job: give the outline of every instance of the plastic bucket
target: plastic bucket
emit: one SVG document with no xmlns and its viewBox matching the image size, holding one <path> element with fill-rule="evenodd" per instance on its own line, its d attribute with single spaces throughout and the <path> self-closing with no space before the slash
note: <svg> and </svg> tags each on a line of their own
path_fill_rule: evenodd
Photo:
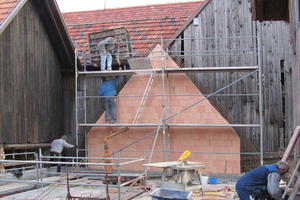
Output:
<svg viewBox="0 0 300 200">
<path fill-rule="evenodd" d="M 202 182 L 202 184 L 205 185 L 209 184 L 208 183 L 208 181 L 209 177 L 205 176 L 202 176 L 202 180 L 201 178 Z"/>
<path fill-rule="evenodd" d="M 209 183 L 212 184 L 218 184 L 218 178 L 212 177 L 209 178 Z"/>
<path fill-rule="evenodd" d="M 220 199 L 227 200 L 233 200 L 234 194 L 233 192 L 220 192 L 219 195 L 220 195 Z"/>
</svg>

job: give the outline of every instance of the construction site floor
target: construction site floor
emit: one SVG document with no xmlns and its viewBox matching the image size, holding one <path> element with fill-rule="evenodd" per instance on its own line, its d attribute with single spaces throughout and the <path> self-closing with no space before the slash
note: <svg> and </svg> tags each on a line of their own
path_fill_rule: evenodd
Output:
<svg viewBox="0 0 300 200">
<path fill-rule="evenodd" d="M 57 200 L 66 199 L 67 194 L 68 194 L 67 190 L 67 186 L 58 185 L 54 186 L 49 186 L 15 194 L 3 197 L 2 199 L 8 199 L 6 200 L 15 199 L 38 199 L 53 200 Z M 215 185 L 204 185 L 205 197 L 198 191 L 193 191 L 191 198 L 196 200 L 197 199 L 219 199 L 219 191 L 233 187 L 235 185 L 221 184 Z M 75 187 L 70 187 L 70 194 L 74 197 L 94 197 L 101 198 L 106 197 L 106 193 L 104 188 L 92 187 L 87 187 L 77 186 Z M 150 200 L 153 198 L 150 196 L 151 190 L 144 192 L 140 189 L 133 189 L 125 193 L 122 189 L 121 195 L 121 199 L 131 199 Z M 118 194 L 117 190 L 116 190 L 109 194 L 110 199 L 118 199 Z M 11 187 L 17 190 L 16 184 L 11 184 Z"/>
<path fill-rule="evenodd" d="M 38 188 L 32 184 L 18 183 L 8 183 L 0 187 L 0 192 L 6 195 L 2 199 L 6 200 L 17 199 L 25 199 L 29 200 L 33 199 L 56 200 L 66 199 L 68 193 L 67 186 L 63 185 L 53 184 Z M 106 197 L 106 189 L 104 184 L 99 180 L 89 180 L 85 178 L 81 178 L 77 179 L 74 179 L 69 182 L 73 183 L 102 184 L 104 187 L 88 186 L 71 186 L 69 194 L 73 197 L 80 197 L 82 198 L 87 197 L 102 198 Z M 192 199 L 219 199 L 219 191 L 226 190 L 230 190 L 234 191 L 234 186 L 236 181 L 239 177 L 239 175 L 234 175 L 228 178 L 227 179 L 226 184 L 222 175 L 218 175 L 219 177 L 219 183 L 215 185 L 210 184 L 204 185 L 205 196 L 201 195 L 200 190 L 194 190 L 192 195 Z M 153 198 L 149 195 L 154 189 L 159 188 L 160 182 L 160 178 L 150 178 L 146 180 L 147 185 L 146 190 L 142 187 L 137 185 L 133 187 L 127 192 L 124 191 L 128 188 L 126 187 L 122 187 L 121 192 L 121 199 L 138 199 L 145 200 Z M 119 199 L 119 196 L 117 188 L 110 188 L 109 193 L 110 199 Z M 43 181 L 48 182 L 66 182 L 66 180 L 62 181 L 60 176 L 54 176 L 52 177 L 44 178 Z M 174 180 L 168 180 L 172 182 Z"/>
<path fill-rule="evenodd" d="M 34 199 L 55 200 L 59 200 L 66 199 L 68 194 L 68 190 L 66 185 L 61 185 L 55 184 L 49 185 L 35 189 L 33 185 L 21 183 L 13 183 L 0 186 L 0 191 L 5 192 L 10 195 L 5 195 L 2 199 L 6 200 L 17 199 L 29 200 Z M 205 195 L 203 197 L 200 188 L 192 190 L 192 195 L 190 199 L 199 200 L 197 199 L 207 200 L 220 199 L 220 193 L 225 191 L 229 191 L 234 192 L 233 199 L 239 199 L 235 191 L 235 184 L 238 179 L 242 175 L 230 175 L 225 178 L 223 174 L 211 174 L 212 177 L 218 177 L 218 184 L 207 184 L 203 185 Z M 106 198 L 106 189 L 104 184 L 99 180 L 90 180 L 86 178 L 82 177 L 83 178 L 74 179 L 70 181 L 74 183 L 101 184 L 103 185 L 103 187 L 91 186 L 74 186 L 70 187 L 69 194 L 73 197 L 79 197 L 83 199 L 86 198 Z M 124 191 L 129 187 L 122 187 L 121 192 L 121 199 L 148 200 L 154 199 L 149 194 L 160 186 L 160 178 L 157 177 L 155 178 L 152 177 L 147 179 L 146 191 L 142 186 L 138 185 L 134 186 L 127 192 Z M 109 189 L 109 193 L 110 199 L 119 200 L 119 195 L 118 190 L 115 186 Z M 54 176 L 43 179 L 44 182 L 50 181 L 48 182 L 62 181 L 60 176 Z M 196 180 L 193 176 L 192 180 Z M 167 181 L 173 181 L 172 179 Z"/>
</svg>

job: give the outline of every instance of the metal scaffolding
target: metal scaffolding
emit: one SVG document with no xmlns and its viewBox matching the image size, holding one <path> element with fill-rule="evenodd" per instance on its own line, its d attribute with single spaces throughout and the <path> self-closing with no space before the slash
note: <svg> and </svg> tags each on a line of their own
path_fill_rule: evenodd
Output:
<svg viewBox="0 0 300 200">
<path fill-rule="evenodd" d="M 168 133 L 168 150 L 165 148 L 167 127 L 223 127 L 242 128 L 244 127 L 259 128 L 260 136 L 260 164 L 263 164 L 263 141 L 262 92 L 262 86 L 260 50 L 260 42 L 258 37 L 247 37 L 214 38 L 207 38 L 177 39 L 180 40 L 202 40 L 225 39 L 245 39 L 255 40 L 257 45 L 251 48 L 245 49 L 221 50 L 212 50 L 192 52 L 184 51 L 173 51 L 168 47 L 164 49 L 164 45 L 170 41 L 162 39 L 150 41 L 153 44 L 160 44 L 161 48 L 161 55 L 158 57 L 153 56 L 151 57 L 152 51 L 135 53 L 131 53 L 133 58 L 132 59 L 144 60 L 138 55 L 150 55 L 146 59 L 153 58 L 160 58 L 162 63 L 162 69 L 135 69 L 107 71 L 87 71 L 86 67 L 89 62 L 90 64 L 89 57 L 80 45 L 76 45 L 75 58 L 75 86 L 76 108 L 76 144 L 79 144 L 78 133 L 79 127 L 122 127 L 126 126 L 131 127 L 157 127 L 157 131 L 154 131 L 147 136 L 159 131 L 161 128 L 163 131 L 163 145 L 164 161 L 166 161 L 165 154 L 168 151 L 168 160 L 170 157 L 170 137 Z M 102 98 L 99 96 L 87 96 L 86 91 L 86 82 L 84 86 L 83 96 L 79 96 L 77 92 L 78 86 L 78 77 L 83 76 L 83 81 L 85 82 L 87 77 L 92 76 L 113 76 L 117 75 L 132 76 L 137 76 L 144 74 L 152 74 L 161 75 L 162 79 L 162 92 L 160 95 L 162 98 L 162 106 L 164 112 L 165 108 L 168 114 L 166 117 L 162 111 L 160 122 L 152 124 L 139 123 L 125 124 L 105 124 L 87 123 L 86 103 L 85 99 L 90 98 Z M 230 96 L 232 95 L 238 96 L 249 95 L 258 96 L 259 100 L 259 115 L 260 119 L 258 124 L 240 124 L 236 123 L 224 124 L 178 124 L 170 123 L 168 120 L 189 108 L 213 96 Z M 169 111 L 169 99 L 170 95 L 169 90 L 164 91 L 165 77 L 166 74 L 166 83 L 169 84 L 169 74 L 176 73 L 189 73 L 193 74 L 202 73 L 219 73 L 222 72 L 245 72 L 248 74 L 238 79 L 214 92 L 203 94 L 205 98 L 185 108 L 170 116 Z M 252 66 L 244 66 L 200 67 L 191 67 L 184 65 L 177 68 L 168 68 L 168 58 L 183 60 L 182 57 L 183 52 L 187 57 L 212 56 L 254 56 L 257 60 L 257 64 Z M 220 92 L 253 74 L 257 74 L 258 80 L 258 93 L 252 94 L 219 94 Z M 83 102 L 84 118 L 83 122 L 78 121 L 79 102 Z M 77 63 L 78 58 L 83 66 L 83 69 L 79 70 Z M 144 95 L 138 96 L 144 98 L 149 96 L 146 91 Z M 138 141 L 136 141 L 121 149 L 122 150 Z M 144 42 L 142 41 L 131 41 L 132 45 L 135 42 Z M 167 105 L 164 104 L 166 98 Z M 90 44 L 85 44 L 83 45 L 87 46 Z M 87 133 L 85 131 L 85 138 Z M 130 96 L 134 98 L 136 96 Z M 155 145 L 155 139 L 153 146 Z M 152 156 L 153 148 L 151 154 Z M 150 156 L 149 163 L 151 158 Z"/>
</svg>

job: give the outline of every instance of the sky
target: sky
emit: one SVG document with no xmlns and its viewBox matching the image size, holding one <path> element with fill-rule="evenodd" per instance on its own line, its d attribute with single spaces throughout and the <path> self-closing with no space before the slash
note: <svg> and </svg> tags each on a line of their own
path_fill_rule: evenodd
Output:
<svg viewBox="0 0 300 200">
<path fill-rule="evenodd" d="M 144 5 L 161 4 L 175 2 L 179 2 L 194 1 L 192 0 L 128 0 L 78 0 L 56 0 L 61 12 L 69 12 L 76 11 L 93 10 L 107 8 L 129 7 Z"/>
</svg>

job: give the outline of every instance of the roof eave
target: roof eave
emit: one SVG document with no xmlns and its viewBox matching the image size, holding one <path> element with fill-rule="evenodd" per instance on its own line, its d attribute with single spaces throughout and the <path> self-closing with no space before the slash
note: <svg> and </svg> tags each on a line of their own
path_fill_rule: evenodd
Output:
<svg viewBox="0 0 300 200">
<path fill-rule="evenodd" d="M 166 44 L 166 47 L 172 44 L 178 37 L 187 27 L 193 20 L 207 5 L 211 0 L 207 0 L 203 2 L 202 2 L 200 6 L 189 18 L 181 27 L 181 28 L 177 30 L 171 38 Z"/>
<path fill-rule="evenodd" d="M 2 33 L 10 23 L 17 14 L 25 4 L 28 1 L 26 0 L 21 0 L 18 4 L 9 15 L 5 20 L 0 26 L 0 36 Z"/>
<path fill-rule="evenodd" d="M 37 9 L 45 28 L 54 49 L 57 55 L 61 65 L 61 69 L 74 69 L 75 73 L 75 49 L 63 18 L 61 13 L 55 0 L 33 0 L 33 2 L 38 9 Z"/>
</svg>

